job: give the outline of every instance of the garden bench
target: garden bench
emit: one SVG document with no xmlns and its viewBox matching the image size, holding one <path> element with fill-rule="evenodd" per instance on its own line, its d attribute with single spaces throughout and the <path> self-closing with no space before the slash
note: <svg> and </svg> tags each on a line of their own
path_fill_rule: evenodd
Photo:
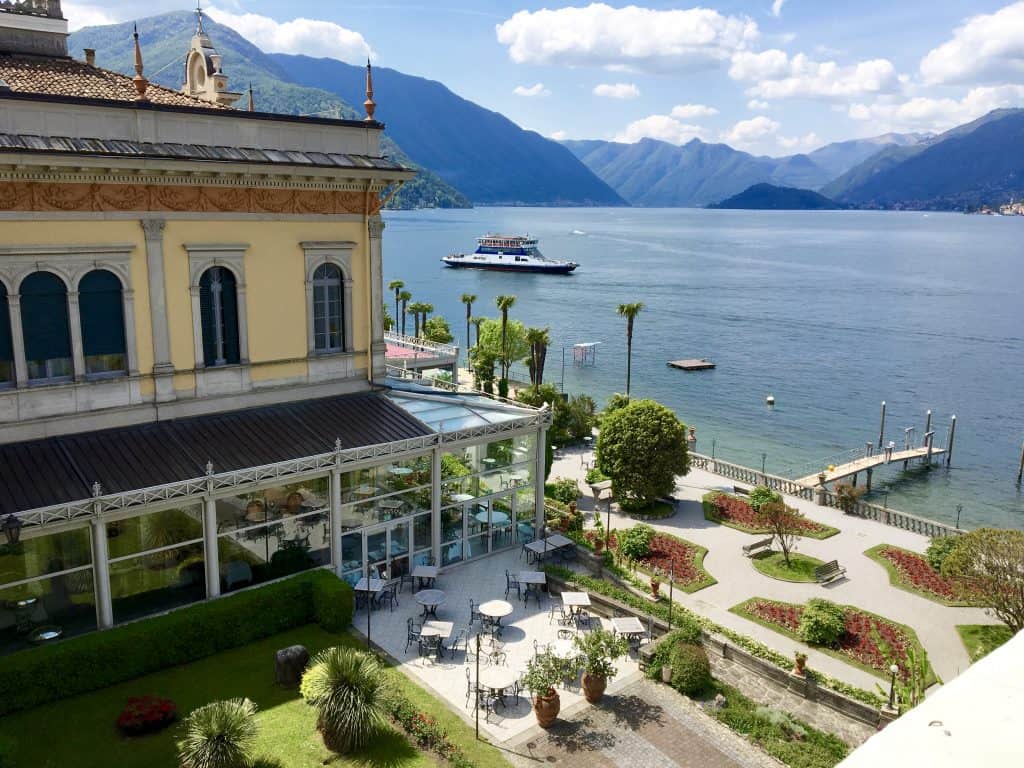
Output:
<svg viewBox="0 0 1024 768">
<path fill-rule="evenodd" d="M 744 486 L 734 485 L 733 488 L 735 494 L 740 495 L 749 496 L 750 489 Z"/>
<path fill-rule="evenodd" d="M 774 537 L 769 537 L 769 538 L 757 541 L 742 547 L 742 550 L 745 556 L 750 557 L 762 550 L 770 552 Z"/>
<path fill-rule="evenodd" d="M 830 582 L 835 579 L 845 575 L 846 569 L 838 564 L 838 561 L 834 560 L 815 568 L 815 579 L 818 583 L 825 584 Z"/>
</svg>

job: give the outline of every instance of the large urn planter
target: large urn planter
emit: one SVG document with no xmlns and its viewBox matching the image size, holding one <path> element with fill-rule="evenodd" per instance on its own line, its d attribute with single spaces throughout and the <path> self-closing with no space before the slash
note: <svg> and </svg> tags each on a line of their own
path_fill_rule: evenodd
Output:
<svg viewBox="0 0 1024 768">
<path fill-rule="evenodd" d="M 551 726 L 557 718 L 560 711 L 560 698 L 556 690 L 551 688 L 546 696 L 535 696 L 533 702 L 533 706 L 538 724 L 543 728 L 547 728 Z"/>
<path fill-rule="evenodd" d="M 602 698 L 607 686 L 607 678 L 595 675 L 584 672 L 582 679 L 582 685 L 584 696 L 587 702 L 593 704 L 599 702 Z"/>
</svg>

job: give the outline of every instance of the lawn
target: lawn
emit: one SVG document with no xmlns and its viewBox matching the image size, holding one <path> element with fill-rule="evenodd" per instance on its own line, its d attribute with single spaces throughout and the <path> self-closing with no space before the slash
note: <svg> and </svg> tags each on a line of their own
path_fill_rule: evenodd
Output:
<svg viewBox="0 0 1024 768">
<path fill-rule="evenodd" d="M 865 555 L 887 570 L 891 585 L 938 603 L 949 606 L 970 606 L 972 602 L 959 599 L 956 584 L 939 573 L 932 567 L 925 556 L 918 553 L 888 544 L 881 544 L 864 551 Z"/>
<path fill-rule="evenodd" d="M 792 582 L 815 582 L 815 569 L 825 562 L 809 556 L 791 552 L 789 556 L 790 562 L 788 567 L 781 552 L 763 552 L 750 557 L 754 568 L 763 574 L 772 578 Z"/>
<path fill-rule="evenodd" d="M 907 648 L 914 648 L 919 656 L 924 652 L 914 630 L 907 626 L 851 605 L 840 605 L 845 614 L 845 632 L 841 637 L 837 648 L 816 645 L 812 647 L 882 678 L 887 678 L 889 662 L 884 656 L 878 640 L 882 640 L 892 648 L 897 664 L 904 665 Z M 798 629 L 804 606 L 755 596 L 729 609 L 734 613 L 800 642 Z M 939 681 L 929 664 L 926 685 Z"/>
<path fill-rule="evenodd" d="M 770 529 L 761 524 L 756 513 L 747 500 L 736 496 L 713 490 L 702 497 L 702 505 L 705 519 L 747 533 L 760 535 L 773 533 Z M 817 539 L 826 539 L 839 533 L 838 529 L 805 517 L 802 522 L 802 529 L 799 535 Z"/>
<path fill-rule="evenodd" d="M 670 518 L 675 514 L 676 510 L 675 506 L 663 501 L 656 501 L 650 506 L 640 509 L 628 511 L 628 515 L 632 518 L 648 521 L 653 520 L 660 520 Z"/>
<path fill-rule="evenodd" d="M 14 741 L 13 765 L 35 768 L 56 768 L 60 766 L 138 768 L 176 768 L 175 742 L 180 735 L 178 723 L 161 733 L 128 739 L 120 736 L 113 723 L 129 696 L 149 694 L 173 699 L 182 718 L 195 708 L 216 699 L 247 696 L 259 705 L 259 739 L 257 749 L 263 768 L 317 768 L 327 763 L 338 768 L 380 766 L 391 768 L 423 768 L 439 764 L 432 756 L 420 753 L 400 732 L 392 730 L 378 738 L 369 750 L 350 758 L 335 758 L 323 745 L 315 729 L 315 712 L 300 699 L 297 690 L 282 689 L 274 683 L 273 657 L 276 650 L 296 643 L 304 645 L 313 653 L 332 645 L 361 646 L 351 635 L 332 635 L 313 624 L 240 648 L 88 694 L 4 717 L 0 729 L 0 736 Z M 472 730 L 452 711 L 397 670 L 389 670 L 392 680 L 416 706 L 434 716 L 476 767 L 491 768 L 508 765 L 498 750 L 474 739 Z"/>
<path fill-rule="evenodd" d="M 999 624 L 997 625 L 957 625 L 956 628 L 972 662 L 977 661 L 1009 640 L 1012 636 L 1011 630 L 1005 625 Z"/>
</svg>

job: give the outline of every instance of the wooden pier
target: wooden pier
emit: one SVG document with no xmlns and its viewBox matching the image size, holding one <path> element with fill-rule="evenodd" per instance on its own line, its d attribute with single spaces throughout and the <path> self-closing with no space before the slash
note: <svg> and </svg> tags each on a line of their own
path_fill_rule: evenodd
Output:
<svg viewBox="0 0 1024 768">
<path fill-rule="evenodd" d="M 667 362 L 668 366 L 686 371 L 697 371 L 714 369 L 716 367 L 714 363 L 708 359 L 686 359 Z"/>
<path fill-rule="evenodd" d="M 887 457 L 887 452 L 883 451 L 854 460 L 824 471 L 824 484 L 853 476 L 856 485 L 856 476 L 862 472 L 866 472 L 868 477 L 867 488 L 870 489 L 870 483 L 871 473 L 874 468 L 893 463 L 903 462 L 905 469 L 909 462 L 915 460 L 928 461 L 933 457 L 947 453 L 945 448 L 931 448 L 927 445 L 919 447 L 901 450 L 894 450 Z M 809 487 L 813 487 L 822 484 L 819 474 L 814 474 L 797 479 L 796 482 Z"/>
</svg>

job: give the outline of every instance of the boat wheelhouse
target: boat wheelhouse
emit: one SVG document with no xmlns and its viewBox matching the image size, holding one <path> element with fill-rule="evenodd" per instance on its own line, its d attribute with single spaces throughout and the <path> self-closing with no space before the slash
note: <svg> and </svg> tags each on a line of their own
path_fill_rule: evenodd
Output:
<svg viewBox="0 0 1024 768">
<path fill-rule="evenodd" d="M 564 274 L 569 274 L 579 266 L 576 262 L 547 259 L 541 253 L 538 246 L 538 239 L 527 236 L 509 235 L 489 235 L 477 238 L 478 248 L 471 254 L 452 254 L 441 259 L 448 267 L 517 272 L 534 272 Z"/>
</svg>

